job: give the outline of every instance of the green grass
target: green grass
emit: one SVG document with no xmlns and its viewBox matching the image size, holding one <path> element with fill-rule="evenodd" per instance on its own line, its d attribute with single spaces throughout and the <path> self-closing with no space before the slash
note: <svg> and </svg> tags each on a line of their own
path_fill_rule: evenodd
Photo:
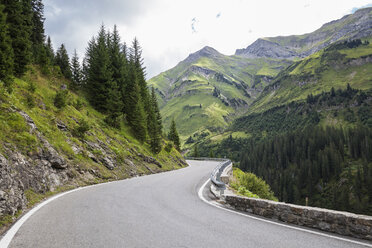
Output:
<svg viewBox="0 0 372 248">
<path fill-rule="evenodd" d="M 158 98 L 160 103 L 165 129 L 167 131 L 172 119 L 175 119 L 181 140 L 185 141 L 189 136 L 196 135 L 206 132 L 212 135 L 216 135 L 224 128 L 235 118 L 245 112 L 246 106 L 243 105 L 239 107 L 226 106 L 221 100 L 225 98 L 229 101 L 233 102 L 237 100 L 241 100 L 249 104 L 253 101 L 258 92 L 256 89 L 250 89 L 248 94 L 244 88 L 250 88 L 253 83 L 255 75 L 274 77 L 280 70 L 290 64 L 290 61 L 271 59 L 252 59 L 235 56 L 227 56 L 220 54 L 211 57 L 199 57 L 192 61 L 188 60 L 182 61 L 175 67 L 167 71 L 162 73 L 148 81 L 149 85 L 155 87 L 159 93 Z M 199 72 L 197 68 L 213 71 L 207 75 Z M 215 88 L 221 93 L 219 97 L 212 96 Z M 198 108 L 201 103 L 202 109 Z"/>
<path fill-rule="evenodd" d="M 158 154 L 153 154 L 148 143 L 141 143 L 135 139 L 129 127 L 122 120 L 121 127 L 117 129 L 109 126 L 104 122 L 105 115 L 92 108 L 84 97 L 84 93 L 69 91 L 67 104 L 65 108 L 59 109 L 54 106 L 54 97 L 62 84 L 70 85 L 64 78 L 52 74 L 48 76 L 42 74 L 37 67 L 31 67 L 24 77 L 15 79 L 13 94 L 7 94 L 0 83 L 0 153 L 7 157 L 10 149 L 18 151 L 27 157 L 38 149 L 43 148 L 43 144 L 37 136 L 38 131 L 69 164 L 69 174 L 74 175 L 72 180 L 59 188 L 40 192 L 30 188 L 25 188 L 25 194 L 28 200 L 28 208 L 54 194 L 73 187 L 108 181 L 129 178 L 133 173 L 139 175 L 171 170 L 181 168 L 183 159 L 181 155 L 174 148 L 169 152 L 162 151 Z M 108 148 L 108 152 L 116 159 L 117 165 L 113 170 L 107 169 L 103 164 L 94 162 L 88 155 L 88 146 L 85 141 L 90 141 L 96 143 L 102 142 Z M 90 128 L 83 138 L 74 136 L 73 130 L 80 124 L 76 123 L 83 119 L 88 121 Z M 21 110 L 29 115 L 37 127 L 37 131 L 31 131 L 24 118 L 17 112 Z M 153 157 L 163 166 L 160 168 L 154 164 L 145 163 L 143 159 L 137 155 L 140 154 Z M 0 225 L 13 220 L 11 216 L 1 216 Z M 91 152 L 98 158 L 103 156 L 102 152 L 98 149 Z M 57 123 L 62 123 L 67 127 L 67 131 L 62 131 L 57 127 Z M 35 102 L 35 106 L 29 106 L 27 99 L 30 95 Z M 79 154 L 75 154 L 72 147 L 78 147 L 83 151 Z M 134 163 L 135 167 L 133 168 L 125 163 L 126 158 Z M 83 103 L 77 110 L 75 104 L 78 99 Z M 29 91 L 31 81 L 35 86 L 35 91 Z M 91 173 L 92 177 L 85 177 L 85 173 Z"/>
<path fill-rule="evenodd" d="M 364 57 L 368 56 L 372 56 L 372 45 L 370 44 L 367 46 L 363 45 L 356 48 L 339 50 L 335 52 L 329 52 L 322 50 L 298 62 L 284 71 L 273 80 L 275 87 L 267 87 L 251 106 L 248 112 L 261 112 L 276 106 L 289 103 L 293 101 L 304 100 L 310 94 L 316 95 L 322 92 L 330 91 L 332 87 L 336 89 L 345 89 L 347 84 L 356 89 L 367 90 L 372 87 L 372 64 L 365 61 Z"/>
</svg>

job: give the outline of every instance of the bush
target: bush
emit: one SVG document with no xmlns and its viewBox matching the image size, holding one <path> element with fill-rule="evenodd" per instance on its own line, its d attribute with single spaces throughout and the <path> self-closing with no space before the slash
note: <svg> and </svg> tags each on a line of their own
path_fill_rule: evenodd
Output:
<svg viewBox="0 0 372 248">
<path fill-rule="evenodd" d="M 231 186 L 241 194 L 249 197 L 253 197 L 267 199 L 271 200 L 278 201 L 274 194 L 271 190 L 269 185 L 262 179 L 258 177 L 252 173 L 245 173 L 239 169 L 235 168 L 234 168 L 233 172 L 234 178 L 232 182 L 231 181 Z"/>
<path fill-rule="evenodd" d="M 170 142 L 165 146 L 164 150 L 169 153 L 172 149 L 174 145 L 172 144 L 174 143 Z"/>
<path fill-rule="evenodd" d="M 36 91 L 36 84 L 35 86 L 34 82 L 30 82 L 28 85 L 27 89 L 29 89 L 27 90 L 33 93 Z"/>
<path fill-rule="evenodd" d="M 73 106 L 76 108 L 74 109 L 81 110 L 84 105 L 82 99 L 81 101 L 79 97 L 73 104 Z"/>
<path fill-rule="evenodd" d="M 79 122 L 79 126 L 73 129 L 73 135 L 79 138 L 83 138 L 85 137 L 85 133 L 90 130 L 90 128 L 89 124 L 85 119 L 81 119 Z"/>
<path fill-rule="evenodd" d="M 32 108 L 36 106 L 36 104 L 34 98 L 31 94 L 27 94 L 26 97 L 26 105 L 30 108 Z"/>
<path fill-rule="evenodd" d="M 54 101 L 54 105 L 58 108 L 60 109 L 66 106 L 67 105 L 68 91 L 66 90 L 60 90 L 62 91 L 58 91 L 55 96 Z"/>
</svg>

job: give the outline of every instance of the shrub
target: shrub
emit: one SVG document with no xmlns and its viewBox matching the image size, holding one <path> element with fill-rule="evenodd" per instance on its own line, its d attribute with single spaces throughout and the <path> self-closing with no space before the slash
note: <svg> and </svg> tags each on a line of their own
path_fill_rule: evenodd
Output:
<svg viewBox="0 0 372 248">
<path fill-rule="evenodd" d="M 32 108 L 36 106 L 36 104 L 34 98 L 31 94 L 26 94 L 26 105 L 30 108 Z"/>
<path fill-rule="evenodd" d="M 36 91 L 36 84 L 35 86 L 34 82 L 29 82 L 27 89 L 29 91 L 33 93 Z"/>
<path fill-rule="evenodd" d="M 85 137 L 85 133 L 90 130 L 90 126 L 88 122 L 84 119 L 81 119 L 79 122 L 79 126 L 77 126 L 77 127 L 73 129 L 73 135 L 79 138 L 83 138 Z"/>
<path fill-rule="evenodd" d="M 61 108 L 65 107 L 67 104 L 68 91 L 66 90 L 60 90 L 62 91 L 58 91 L 55 96 L 54 101 L 54 105 L 58 108 L 60 109 Z"/>
<path fill-rule="evenodd" d="M 174 145 L 172 142 L 171 142 L 167 143 L 167 144 L 164 149 L 165 151 L 169 153 L 172 149 Z"/>
<path fill-rule="evenodd" d="M 269 185 L 262 179 L 258 177 L 252 173 L 245 173 L 239 169 L 235 168 L 234 168 L 233 172 L 234 178 L 232 183 L 231 181 L 231 186 L 241 194 L 249 197 L 253 197 L 267 199 L 277 201 L 277 199 L 274 195 L 274 194 L 271 190 Z"/>
<path fill-rule="evenodd" d="M 79 97 L 73 104 L 73 106 L 76 108 L 74 109 L 81 110 L 84 105 L 82 99 L 81 101 Z"/>
</svg>

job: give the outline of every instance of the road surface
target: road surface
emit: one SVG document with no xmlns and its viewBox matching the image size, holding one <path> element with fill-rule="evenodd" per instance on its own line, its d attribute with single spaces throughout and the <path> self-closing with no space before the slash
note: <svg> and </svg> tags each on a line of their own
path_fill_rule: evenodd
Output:
<svg viewBox="0 0 372 248">
<path fill-rule="evenodd" d="M 181 170 L 124 180 L 83 189 L 63 196 L 42 207 L 23 224 L 13 238 L 9 247 L 51 248 L 56 247 L 126 247 L 151 247 L 168 248 L 187 247 L 193 248 L 202 247 L 210 248 L 225 247 L 281 247 L 285 248 L 296 247 L 332 247 L 336 248 L 367 247 L 363 245 L 293 229 L 242 216 L 207 204 L 198 197 L 198 192 L 201 186 L 205 183 L 213 169 L 219 163 L 213 162 L 189 161 L 190 166 Z M 353 240 L 363 242 L 372 248 L 372 242 Z M 204 191 L 204 195 L 208 199 L 207 186 Z"/>
</svg>

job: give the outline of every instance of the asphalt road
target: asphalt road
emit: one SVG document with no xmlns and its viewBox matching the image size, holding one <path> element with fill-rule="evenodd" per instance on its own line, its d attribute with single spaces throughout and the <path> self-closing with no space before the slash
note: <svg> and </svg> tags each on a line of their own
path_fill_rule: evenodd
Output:
<svg viewBox="0 0 372 248">
<path fill-rule="evenodd" d="M 40 209 L 23 224 L 10 243 L 10 247 L 50 248 L 55 247 L 126 247 L 153 247 L 166 248 L 189 247 L 193 248 L 202 247 L 210 248 L 225 247 L 281 247 L 285 248 L 296 247 L 332 247 L 337 248 L 364 247 L 349 242 L 292 229 L 238 215 L 205 203 L 198 196 L 198 190 L 208 178 L 212 169 L 218 164 L 214 162 L 207 162 L 189 161 L 190 167 L 181 170 L 125 180 L 83 189 L 63 196 L 51 202 Z M 208 195 L 207 188 L 203 194 Z"/>
</svg>

